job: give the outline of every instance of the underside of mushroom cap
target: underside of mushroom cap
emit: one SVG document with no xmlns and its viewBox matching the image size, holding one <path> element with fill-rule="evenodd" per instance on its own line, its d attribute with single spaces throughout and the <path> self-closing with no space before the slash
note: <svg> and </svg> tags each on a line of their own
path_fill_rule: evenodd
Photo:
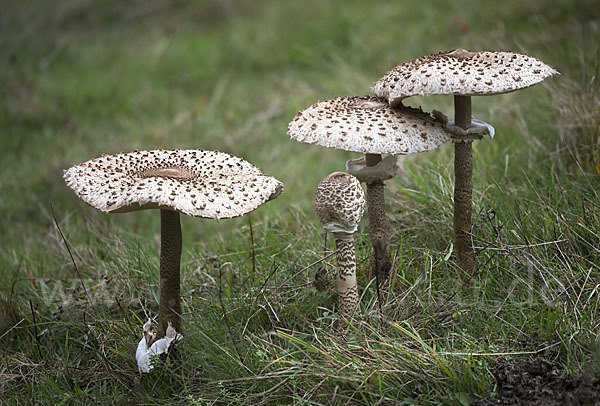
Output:
<svg viewBox="0 0 600 406">
<path fill-rule="evenodd" d="M 431 150 L 450 140 L 442 124 L 429 114 L 421 110 L 403 106 L 390 107 L 385 100 L 373 97 L 341 97 L 320 102 L 299 113 L 289 125 L 288 130 L 290 137 L 298 141 L 333 148 L 356 152 L 378 154 L 410 154 Z"/>
<path fill-rule="evenodd" d="M 407 97 L 418 95 L 462 95 L 467 96 L 490 95 L 510 92 L 528 87 L 540 82 L 546 78 L 559 73 L 552 67 L 533 57 L 517 53 L 500 51 L 469 51 L 462 49 L 458 49 L 422 57 L 402 63 L 388 72 L 378 81 L 373 85 L 373 90 L 376 95 L 385 99 L 392 105 Z"/>
<path fill-rule="evenodd" d="M 354 232 L 364 213 L 365 203 L 364 193 L 359 181 L 353 176 L 342 172 L 334 172 L 323 179 L 319 184 L 316 191 L 314 202 L 314 208 L 317 215 L 324 228 L 328 231 L 333 232 L 350 233 Z"/>
<path fill-rule="evenodd" d="M 245 160 L 226 153 L 198 149 L 196 150 L 160 150 L 138 151 L 103 156 L 70 168 L 64 172 L 64 178 L 68 186 L 83 200 L 94 208 L 107 212 L 124 212 L 155 208 L 170 209 L 189 215 L 216 219 L 237 217 L 252 211 L 267 201 L 277 197 L 283 190 L 283 184 L 276 179 L 261 173 L 259 169 Z"/>
</svg>

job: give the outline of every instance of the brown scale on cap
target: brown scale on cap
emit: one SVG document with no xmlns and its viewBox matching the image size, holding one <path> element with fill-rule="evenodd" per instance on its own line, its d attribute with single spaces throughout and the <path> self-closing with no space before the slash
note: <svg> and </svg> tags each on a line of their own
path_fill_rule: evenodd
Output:
<svg viewBox="0 0 600 406">
<path fill-rule="evenodd" d="M 373 97 L 342 97 L 319 102 L 299 113 L 288 126 L 288 135 L 297 141 L 356 152 L 379 154 L 409 154 L 432 150 L 451 139 L 444 129 L 443 124 L 421 110 L 403 106 L 392 108 L 384 100 Z"/>
<path fill-rule="evenodd" d="M 323 179 L 318 185 L 314 201 L 315 212 L 326 230 L 331 231 L 334 235 L 338 265 L 337 280 L 339 311 L 341 315 L 348 318 L 352 316 L 358 304 L 358 292 L 356 278 L 356 262 L 353 233 L 363 215 L 365 206 L 365 197 L 359 181 L 353 176 L 343 172 L 335 172 Z"/>
<path fill-rule="evenodd" d="M 240 216 L 251 211 L 280 194 L 283 188 L 282 184 L 274 178 L 262 174 L 258 168 L 244 160 L 226 153 L 197 149 L 199 150 L 163 150 L 137 151 L 112 155 L 105 155 L 71 168 L 64 173 L 65 182 L 87 203 L 96 208 L 105 212 L 123 212 L 154 208 L 169 208 L 191 216 L 197 216 L 211 218 L 228 218 Z"/>
<path fill-rule="evenodd" d="M 376 95 L 385 99 L 391 104 L 395 104 L 404 98 L 416 95 L 431 95 L 438 94 L 472 96 L 479 95 L 490 95 L 510 92 L 532 86 L 548 77 L 559 73 L 554 68 L 533 57 L 517 53 L 500 51 L 469 51 L 462 49 L 458 49 L 422 57 L 402 63 L 388 72 L 378 81 L 373 85 L 373 90 Z"/>
</svg>

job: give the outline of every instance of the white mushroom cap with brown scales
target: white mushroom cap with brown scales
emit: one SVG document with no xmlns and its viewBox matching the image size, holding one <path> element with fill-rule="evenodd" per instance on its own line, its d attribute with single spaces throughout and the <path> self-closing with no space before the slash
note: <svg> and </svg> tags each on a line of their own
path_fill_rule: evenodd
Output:
<svg viewBox="0 0 600 406">
<path fill-rule="evenodd" d="M 364 153 L 401 155 L 429 151 L 451 140 L 449 134 L 445 131 L 443 123 L 419 109 L 401 106 L 392 109 L 386 101 L 375 97 L 340 97 L 316 103 L 307 109 L 297 114 L 293 121 L 289 122 L 288 131 L 289 136 L 298 141 L 333 148 Z"/>
<path fill-rule="evenodd" d="M 73 167 L 65 171 L 64 178 L 67 184 L 80 198 L 93 207 L 102 211 L 115 213 L 157 208 L 170 209 L 192 216 L 220 219 L 241 216 L 257 208 L 265 202 L 278 196 L 283 189 L 283 184 L 274 178 L 263 174 L 257 167 L 242 159 L 223 152 L 196 149 L 194 150 L 160 150 L 138 151 L 103 156 Z"/>
<path fill-rule="evenodd" d="M 528 87 L 540 82 L 546 78 L 559 73 L 552 67 L 533 57 L 512 52 L 496 51 L 469 51 L 462 49 L 455 50 L 422 57 L 402 63 L 386 73 L 383 77 L 374 84 L 373 90 L 376 95 L 385 99 L 393 106 L 405 98 L 417 95 L 453 95 L 472 96 L 500 94 L 514 91 Z"/>
</svg>

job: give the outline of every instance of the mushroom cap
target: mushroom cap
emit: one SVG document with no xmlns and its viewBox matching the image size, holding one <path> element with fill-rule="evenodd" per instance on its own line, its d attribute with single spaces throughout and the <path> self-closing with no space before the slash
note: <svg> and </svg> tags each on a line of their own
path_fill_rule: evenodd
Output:
<svg viewBox="0 0 600 406">
<path fill-rule="evenodd" d="M 327 231 L 338 232 L 352 233 L 354 232 L 364 213 L 365 201 L 364 193 L 359 181 L 352 175 L 342 172 L 334 172 L 321 180 L 316 190 L 314 201 L 314 209 L 320 221 Z"/>
<path fill-rule="evenodd" d="M 288 130 L 290 137 L 298 141 L 333 148 L 356 152 L 378 154 L 411 154 L 431 150 L 450 140 L 450 135 L 445 131 L 443 123 L 421 110 L 403 106 L 391 107 L 383 99 L 368 97 L 341 97 L 316 103 L 307 109 L 297 114 L 293 121 L 289 123 Z"/>
<path fill-rule="evenodd" d="M 385 98 L 392 105 L 407 97 L 417 95 L 462 95 L 467 96 L 490 95 L 510 92 L 531 86 L 559 72 L 550 66 L 533 57 L 517 53 L 500 51 L 469 51 L 462 49 L 455 50 L 422 57 L 402 63 L 386 73 L 383 77 L 374 84 L 373 91 L 379 97 Z"/>
<path fill-rule="evenodd" d="M 93 207 L 105 212 L 124 212 L 156 208 L 173 210 L 189 215 L 216 219 L 237 217 L 256 209 L 262 204 L 277 197 L 283 190 L 283 184 L 273 177 L 262 174 L 258 168 L 242 159 L 226 153 L 198 149 L 196 150 L 160 150 L 138 151 L 103 156 L 70 168 L 64 172 L 64 178 L 67 184 L 80 198 Z"/>
</svg>

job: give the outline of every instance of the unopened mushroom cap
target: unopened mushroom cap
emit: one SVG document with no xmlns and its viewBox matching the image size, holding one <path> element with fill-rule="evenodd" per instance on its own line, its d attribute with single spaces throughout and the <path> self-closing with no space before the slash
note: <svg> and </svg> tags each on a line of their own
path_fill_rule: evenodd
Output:
<svg viewBox="0 0 600 406">
<path fill-rule="evenodd" d="M 321 180 L 317 188 L 314 201 L 314 209 L 320 221 L 327 231 L 351 233 L 354 232 L 364 213 L 365 202 L 364 193 L 359 181 L 353 176 L 343 172 L 334 172 Z"/>
<path fill-rule="evenodd" d="M 299 113 L 288 126 L 288 134 L 295 140 L 316 145 L 356 152 L 378 154 L 410 154 L 431 150 L 450 140 L 450 136 L 445 130 L 443 124 L 421 110 L 403 106 L 391 107 L 384 100 L 373 97 L 341 97 L 320 102 Z"/>
<path fill-rule="evenodd" d="M 531 86 L 558 72 L 550 66 L 533 57 L 512 52 L 494 51 L 469 51 L 462 49 L 458 49 L 422 57 L 402 63 L 388 72 L 378 81 L 373 85 L 373 90 L 376 95 L 387 100 L 390 104 L 394 104 L 406 97 L 417 95 L 463 95 L 467 96 L 484 95 L 490 95 L 510 92 Z"/>
<path fill-rule="evenodd" d="M 276 179 L 262 174 L 258 168 L 242 159 L 226 153 L 199 149 L 195 150 L 161 150 L 139 151 L 102 156 L 73 167 L 64 172 L 64 178 L 68 186 L 83 200 L 94 208 L 107 212 L 124 212 L 154 208 L 171 209 L 192 216 L 212 218 L 230 218 L 240 216 L 257 208 L 265 202 L 278 196 L 283 191 L 283 184 Z"/>
</svg>

